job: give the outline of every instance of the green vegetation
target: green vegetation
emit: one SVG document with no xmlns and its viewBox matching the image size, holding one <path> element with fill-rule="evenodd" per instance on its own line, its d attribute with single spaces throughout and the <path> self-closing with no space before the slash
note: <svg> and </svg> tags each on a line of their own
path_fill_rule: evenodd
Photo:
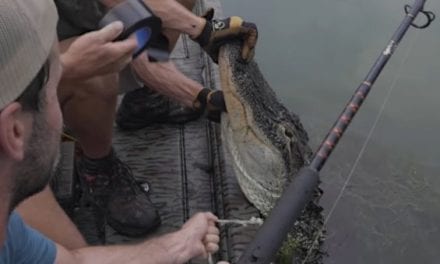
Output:
<svg viewBox="0 0 440 264">
<path fill-rule="evenodd" d="M 277 254 L 275 263 L 280 264 L 292 264 L 292 260 L 295 255 L 297 255 L 297 253 L 300 247 L 300 242 L 296 239 L 290 234 L 288 234 L 286 241 L 285 241 L 280 249 Z"/>
</svg>

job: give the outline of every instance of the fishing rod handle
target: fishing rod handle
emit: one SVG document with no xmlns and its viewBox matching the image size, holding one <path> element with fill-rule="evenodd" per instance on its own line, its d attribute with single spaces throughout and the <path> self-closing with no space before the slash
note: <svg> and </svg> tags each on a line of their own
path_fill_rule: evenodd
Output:
<svg viewBox="0 0 440 264">
<path fill-rule="evenodd" d="M 248 246 L 237 263 L 242 264 L 267 264 L 271 262 L 294 223 L 301 215 L 306 205 L 312 198 L 314 192 L 319 183 L 319 176 L 317 171 L 309 167 L 303 167 L 285 190 L 283 195 L 278 201 L 276 205 L 272 210 L 268 218 L 267 218 L 254 239 Z M 298 201 L 294 206 L 292 201 Z M 289 222 L 289 224 L 284 223 Z"/>
</svg>

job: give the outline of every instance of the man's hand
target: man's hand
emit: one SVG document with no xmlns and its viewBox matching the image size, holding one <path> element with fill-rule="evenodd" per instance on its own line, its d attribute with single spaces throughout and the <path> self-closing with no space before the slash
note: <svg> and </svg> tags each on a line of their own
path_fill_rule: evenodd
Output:
<svg viewBox="0 0 440 264">
<path fill-rule="evenodd" d="M 258 37 L 258 31 L 256 25 L 253 23 L 245 22 L 242 18 L 235 16 L 220 20 L 212 20 L 214 12 L 211 8 L 204 16 L 206 20 L 206 24 L 200 35 L 193 40 L 199 43 L 202 47 L 217 64 L 218 60 L 219 48 L 228 41 L 235 39 L 240 39 L 243 41 L 242 50 L 242 60 L 249 61 L 254 57 L 254 49 L 256 45 Z"/>
<path fill-rule="evenodd" d="M 70 80 L 83 80 L 95 76 L 118 72 L 124 68 L 132 59 L 132 53 L 136 50 L 137 46 L 136 40 L 132 38 L 122 41 L 112 42 L 123 32 L 123 24 L 120 22 L 114 22 L 105 27 L 100 30 L 87 33 L 79 37 L 60 42 L 61 60 L 64 68 L 63 79 Z"/>
<path fill-rule="evenodd" d="M 221 118 L 221 112 L 227 112 L 226 106 L 224 98 L 223 91 L 219 90 L 215 90 L 204 88 L 198 94 L 196 99 L 193 104 L 194 109 L 200 112 L 210 120 L 219 123 Z"/>
<path fill-rule="evenodd" d="M 193 258 L 198 257 L 202 257 L 206 258 L 208 255 L 208 253 L 214 253 L 218 251 L 219 235 L 219 231 L 215 224 L 217 220 L 217 217 L 211 213 L 197 213 L 186 222 L 183 226 L 179 232 L 182 238 L 182 243 L 186 243 L 186 250 L 183 251 L 181 257 L 176 263 L 184 263 Z"/>
</svg>

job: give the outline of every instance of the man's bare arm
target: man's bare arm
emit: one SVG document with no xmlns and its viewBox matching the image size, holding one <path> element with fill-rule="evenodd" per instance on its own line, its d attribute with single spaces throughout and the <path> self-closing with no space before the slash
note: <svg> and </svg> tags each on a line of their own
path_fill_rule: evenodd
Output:
<svg viewBox="0 0 440 264">
<path fill-rule="evenodd" d="M 146 55 L 142 55 L 132 62 L 131 65 L 141 80 L 145 85 L 166 96 L 188 107 L 192 107 L 197 94 L 204 88 L 201 84 L 189 78 L 179 71 L 172 62 L 165 62 L 158 63 L 149 61 Z"/>
<path fill-rule="evenodd" d="M 210 213 L 198 213 L 189 220 L 179 231 L 146 241 L 140 244 L 134 245 L 89 247 L 71 251 L 67 250 L 61 246 L 57 244 L 57 252 L 56 263 L 68 264 L 72 263 L 100 263 L 131 264 L 138 263 L 173 264 L 184 263 L 193 258 L 201 256 L 206 257 L 208 253 L 212 253 L 218 250 L 219 232 L 215 225 L 216 217 Z"/>
<path fill-rule="evenodd" d="M 109 263 L 119 264 L 122 263 L 126 264 L 143 263 L 170 263 L 183 263 L 178 261 L 177 255 L 184 251 L 183 242 L 181 246 L 177 241 L 177 235 L 173 233 L 159 238 L 150 240 L 141 244 L 136 245 L 116 246 L 109 246 L 89 247 L 77 250 L 69 251 L 57 244 L 57 254 L 56 263 L 66 264 Z"/>
<path fill-rule="evenodd" d="M 46 187 L 43 191 L 30 197 L 24 201 L 18 206 L 17 210 L 27 224 L 36 229 L 52 240 L 63 245 L 65 247 L 71 249 L 75 249 L 87 246 L 86 242 L 76 227 L 57 202 L 50 188 L 51 187 Z"/>
<path fill-rule="evenodd" d="M 164 28 L 176 30 L 180 32 L 188 34 L 190 37 L 194 38 L 198 36 L 204 28 L 206 21 L 205 19 L 194 14 L 179 3 L 175 0 L 143 0 L 146 4 L 153 12 L 157 16 L 161 18 Z M 104 5 L 110 8 L 119 3 L 123 0 L 100 0 Z"/>
<path fill-rule="evenodd" d="M 189 78 L 179 71 L 172 62 L 161 63 L 155 62 L 150 62 L 147 56 L 142 55 L 132 62 L 132 66 L 143 83 L 147 86 L 161 94 L 169 97 L 187 107 L 191 107 L 197 95 L 204 87 L 200 84 Z M 197 16 L 190 11 L 176 0 L 145 0 L 146 3 L 153 11 L 163 21 L 164 33 L 170 41 L 170 48 L 174 47 L 180 32 L 186 33 L 192 36 L 199 35 L 205 24 L 205 19 Z M 100 0 L 106 7 L 111 8 L 124 0 Z"/>
</svg>

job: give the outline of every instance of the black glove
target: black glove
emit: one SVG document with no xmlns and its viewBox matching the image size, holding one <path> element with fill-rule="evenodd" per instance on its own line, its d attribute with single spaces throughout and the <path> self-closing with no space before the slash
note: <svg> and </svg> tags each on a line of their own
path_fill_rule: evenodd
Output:
<svg viewBox="0 0 440 264">
<path fill-rule="evenodd" d="M 235 16 L 220 20 L 213 19 L 214 11 L 213 9 L 209 9 L 203 17 L 206 19 L 206 24 L 200 35 L 194 39 L 209 55 L 217 64 L 218 62 L 218 55 L 221 44 L 222 45 L 233 39 L 243 39 L 242 52 L 242 59 L 248 62 L 254 57 L 254 49 L 256 45 L 258 37 L 258 29 L 254 23 L 245 22 L 242 18 Z"/>
<path fill-rule="evenodd" d="M 196 99 L 193 104 L 194 109 L 195 109 L 201 113 L 205 116 L 211 121 L 219 123 L 221 119 L 221 112 L 227 112 L 225 103 L 224 98 L 223 91 L 219 90 L 215 90 L 204 88 L 199 93 Z"/>
</svg>

